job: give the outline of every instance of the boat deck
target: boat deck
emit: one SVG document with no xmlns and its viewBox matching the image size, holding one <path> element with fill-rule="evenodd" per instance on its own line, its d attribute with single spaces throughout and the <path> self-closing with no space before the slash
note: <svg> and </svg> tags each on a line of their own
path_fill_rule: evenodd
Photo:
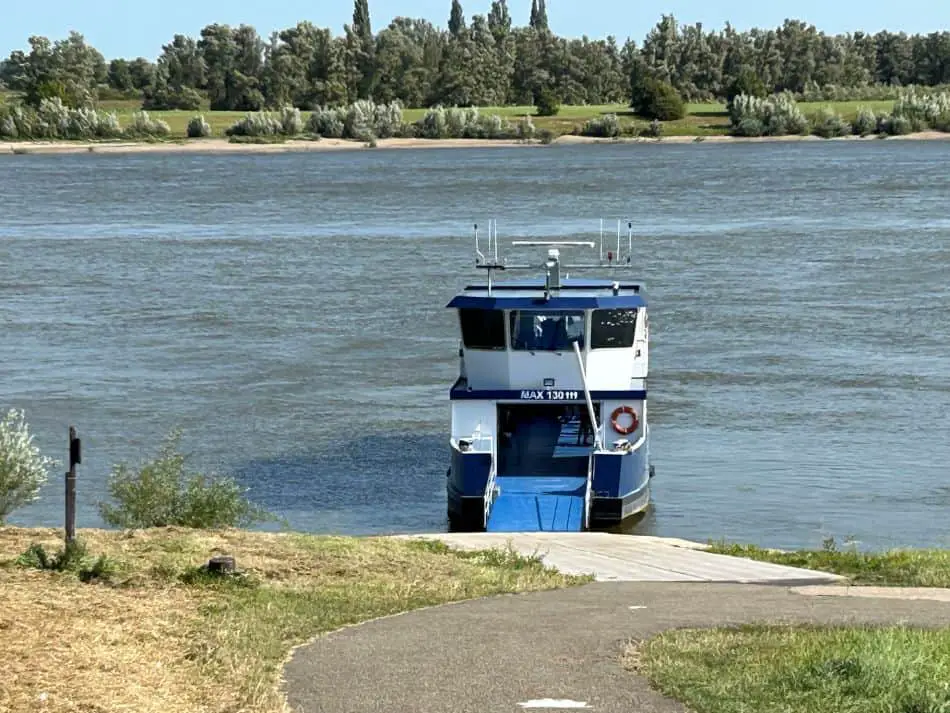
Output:
<svg viewBox="0 0 950 713">
<path fill-rule="evenodd" d="M 447 533 L 398 536 L 403 537 L 439 540 L 452 547 L 469 550 L 511 547 L 524 556 L 540 555 L 545 563 L 567 574 L 594 575 L 597 581 L 714 582 L 801 585 L 838 582 L 844 578 L 826 573 L 710 553 L 702 544 L 678 539 L 593 532 L 564 532 L 500 533 L 486 532 L 482 533 Z"/>
<path fill-rule="evenodd" d="M 492 506 L 486 530 L 490 532 L 576 532 L 583 530 L 583 523 L 587 479 L 583 477 L 569 477 L 499 476 L 496 481 L 500 494 Z"/>
</svg>

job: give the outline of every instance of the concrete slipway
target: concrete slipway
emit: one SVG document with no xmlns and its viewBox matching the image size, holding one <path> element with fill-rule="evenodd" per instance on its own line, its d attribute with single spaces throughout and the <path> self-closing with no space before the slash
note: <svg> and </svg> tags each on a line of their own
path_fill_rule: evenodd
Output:
<svg viewBox="0 0 950 713">
<path fill-rule="evenodd" d="M 844 578 L 832 574 L 710 553 L 703 544 L 679 539 L 624 535 L 599 532 L 533 532 L 529 533 L 450 533 L 401 535 L 396 537 L 442 541 L 450 547 L 472 550 L 476 549 L 511 548 L 523 555 L 540 555 L 545 563 L 566 574 L 593 575 L 600 582 L 698 582 L 803 585 L 839 582 Z"/>
</svg>

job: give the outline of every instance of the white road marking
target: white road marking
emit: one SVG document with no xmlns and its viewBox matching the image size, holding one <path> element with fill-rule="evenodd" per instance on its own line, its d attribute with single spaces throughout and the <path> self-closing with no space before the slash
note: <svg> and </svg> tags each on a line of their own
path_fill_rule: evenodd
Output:
<svg viewBox="0 0 950 713">
<path fill-rule="evenodd" d="M 631 610 L 638 610 L 645 609 L 648 607 L 640 605 L 635 605 L 637 606 L 629 606 L 630 611 Z"/>
<path fill-rule="evenodd" d="M 552 709 L 585 709 L 590 708 L 586 702 L 576 701 L 565 699 L 537 699 L 519 703 L 522 708 L 530 708 L 535 709 L 539 708 Z"/>
</svg>

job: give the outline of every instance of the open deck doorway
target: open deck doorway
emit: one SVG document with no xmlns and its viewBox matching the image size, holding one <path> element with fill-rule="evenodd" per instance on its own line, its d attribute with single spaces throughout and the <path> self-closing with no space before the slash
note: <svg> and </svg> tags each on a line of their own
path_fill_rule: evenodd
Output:
<svg viewBox="0 0 950 713">
<path fill-rule="evenodd" d="M 498 404 L 498 476 L 550 477 L 554 476 L 587 477 L 590 457 L 594 446 L 594 435 L 586 404 Z M 600 403 L 594 403 L 595 418 L 600 421 Z"/>
</svg>

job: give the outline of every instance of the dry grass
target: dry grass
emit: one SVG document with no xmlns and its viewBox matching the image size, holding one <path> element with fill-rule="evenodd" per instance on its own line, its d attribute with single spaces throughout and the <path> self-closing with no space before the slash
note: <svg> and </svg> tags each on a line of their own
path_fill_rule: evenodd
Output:
<svg viewBox="0 0 950 713">
<path fill-rule="evenodd" d="M 588 581 L 547 571 L 539 562 L 503 552 L 454 553 L 439 545 L 398 540 L 320 537 L 239 531 L 206 532 L 172 529 L 127 533 L 99 531 L 79 532 L 91 555 L 106 554 L 117 568 L 109 583 L 82 584 L 75 574 L 32 570 L 16 564 L 16 558 L 34 543 L 44 544 L 50 552 L 61 547 L 58 531 L 0 527 L 0 682 L 0 712 L 96 713 L 111 711 L 160 712 L 285 711 L 285 702 L 278 689 L 281 667 L 291 648 L 317 635 L 346 625 L 423 606 L 494 594 L 553 588 Z M 214 582 L 196 575 L 197 568 L 217 553 L 235 556 L 242 578 Z"/>
</svg>

